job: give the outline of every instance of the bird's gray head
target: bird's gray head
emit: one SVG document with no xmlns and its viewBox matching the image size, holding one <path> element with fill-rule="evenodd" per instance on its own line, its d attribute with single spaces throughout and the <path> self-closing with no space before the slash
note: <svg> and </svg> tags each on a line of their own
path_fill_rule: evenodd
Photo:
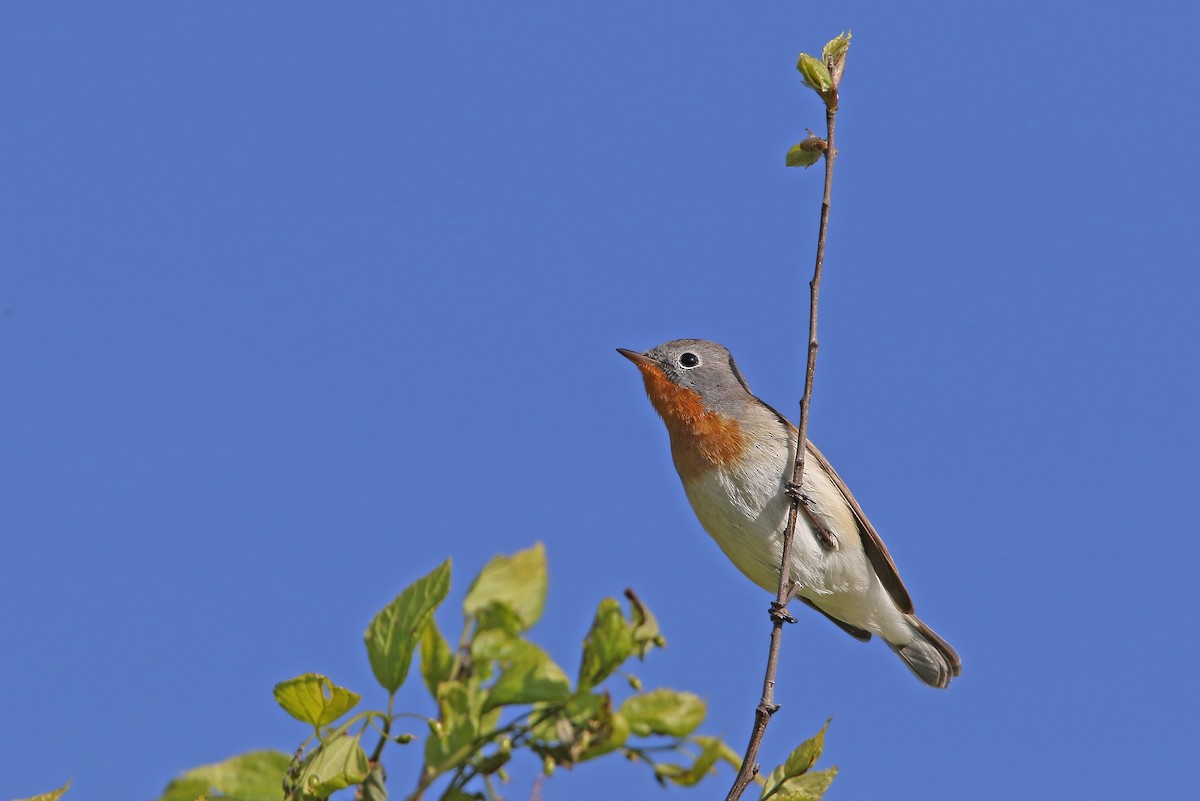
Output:
<svg viewBox="0 0 1200 801">
<path fill-rule="evenodd" d="M 662 344 L 642 353 L 624 349 L 617 350 L 637 365 L 646 379 L 647 389 L 653 401 L 659 390 L 655 387 L 660 376 L 676 387 L 695 392 L 708 410 L 729 412 L 729 407 L 735 403 L 745 401 L 750 394 L 748 386 L 728 350 L 720 344 L 700 339 L 679 339 Z"/>
</svg>

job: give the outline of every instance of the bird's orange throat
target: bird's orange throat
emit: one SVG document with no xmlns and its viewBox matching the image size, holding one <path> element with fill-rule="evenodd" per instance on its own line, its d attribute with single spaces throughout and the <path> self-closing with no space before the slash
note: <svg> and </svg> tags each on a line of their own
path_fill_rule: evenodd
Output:
<svg viewBox="0 0 1200 801">
<path fill-rule="evenodd" d="M 746 439 L 739 424 L 736 420 L 706 409 L 697 393 L 673 383 L 657 365 L 637 363 L 643 375 L 647 394 L 655 409 L 662 418 L 669 432 L 674 460 L 681 477 L 685 480 L 739 460 L 746 449 Z"/>
</svg>

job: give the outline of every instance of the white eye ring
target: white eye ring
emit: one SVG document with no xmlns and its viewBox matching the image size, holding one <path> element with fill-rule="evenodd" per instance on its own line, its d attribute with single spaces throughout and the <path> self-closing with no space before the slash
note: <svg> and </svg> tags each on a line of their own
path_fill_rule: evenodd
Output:
<svg viewBox="0 0 1200 801">
<path fill-rule="evenodd" d="M 678 360 L 680 366 L 686 369 L 690 369 L 700 365 L 700 358 L 695 354 L 690 352 L 686 352 L 681 354 Z"/>
</svg>

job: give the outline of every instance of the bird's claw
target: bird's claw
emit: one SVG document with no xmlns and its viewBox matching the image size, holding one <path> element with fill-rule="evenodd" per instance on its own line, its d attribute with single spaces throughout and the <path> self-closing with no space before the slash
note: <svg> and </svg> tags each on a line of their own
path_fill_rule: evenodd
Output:
<svg viewBox="0 0 1200 801">
<path fill-rule="evenodd" d="M 803 491 L 802 485 L 790 481 L 785 484 L 785 494 L 790 498 L 798 501 L 802 503 L 807 507 L 811 509 L 815 507 L 815 502 L 813 498 Z"/>
<path fill-rule="evenodd" d="M 773 601 L 770 605 L 769 615 L 772 622 L 798 623 L 797 619 L 788 612 L 786 604 L 781 604 Z"/>
</svg>

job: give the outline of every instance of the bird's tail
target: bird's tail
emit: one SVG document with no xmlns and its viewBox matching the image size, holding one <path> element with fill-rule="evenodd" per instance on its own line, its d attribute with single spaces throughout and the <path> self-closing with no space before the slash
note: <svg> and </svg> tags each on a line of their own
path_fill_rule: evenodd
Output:
<svg viewBox="0 0 1200 801">
<path fill-rule="evenodd" d="M 913 636 L 910 642 L 902 644 L 888 643 L 919 679 L 931 687 L 944 688 L 948 686 L 951 679 L 961 674 L 961 661 L 955 650 L 913 614 L 905 615 Z"/>
</svg>

